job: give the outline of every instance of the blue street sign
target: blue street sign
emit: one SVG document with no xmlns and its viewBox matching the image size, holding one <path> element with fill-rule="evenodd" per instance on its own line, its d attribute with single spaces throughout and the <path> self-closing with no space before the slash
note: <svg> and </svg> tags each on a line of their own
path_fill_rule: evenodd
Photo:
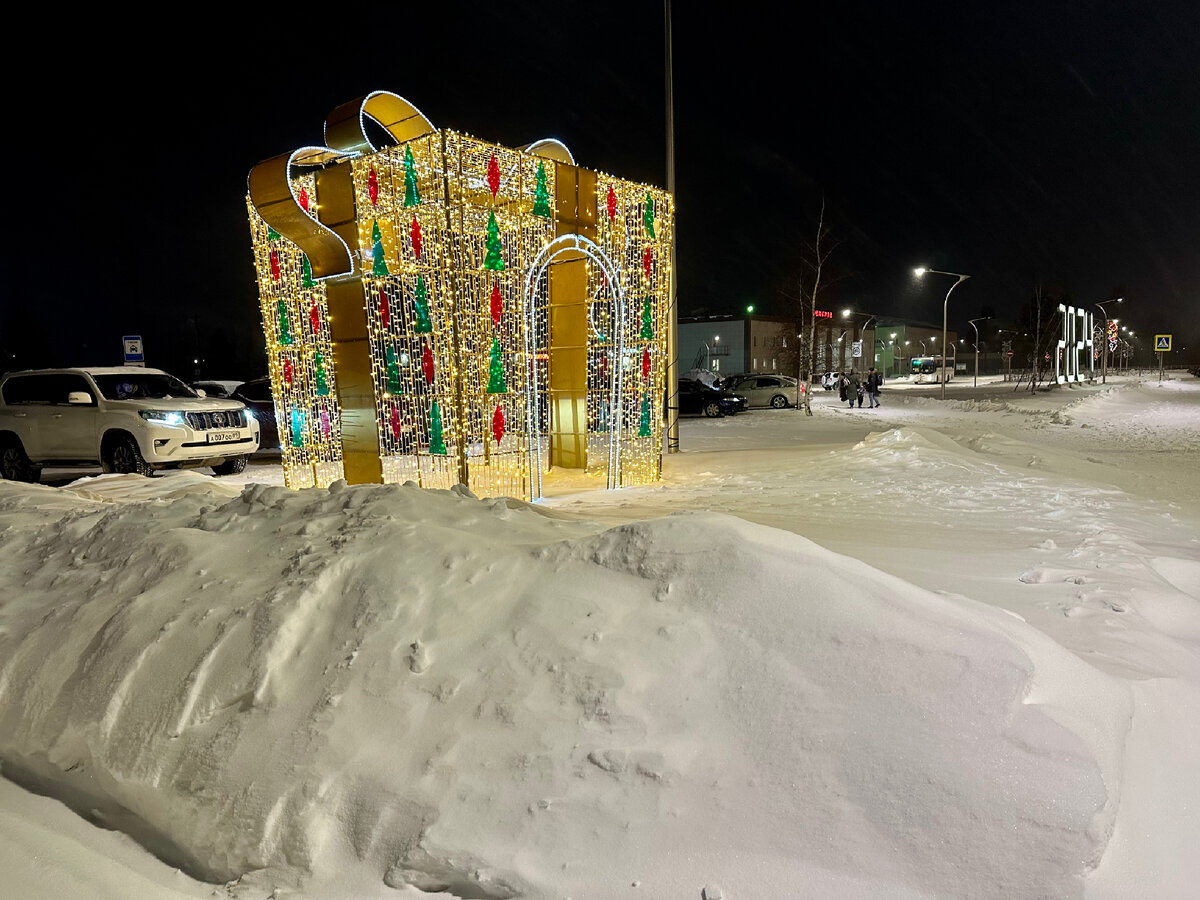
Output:
<svg viewBox="0 0 1200 900">
<path fill-rule="evenodd" d="M 144 351 L 142 339 L 141 335 L 132 335 L 122 337 L 124 349 L 124 360 L 126 364 L 144 364 Z"/>
<path fill-rule="evenodd" d="M 1161 351 L 1171 351 L 1172 337 L 1174 336 L 1170 334 L 1156 334 L 1155 338 L 1156 344 L 1155 348 L 1156 352 Z"/>
</svg>

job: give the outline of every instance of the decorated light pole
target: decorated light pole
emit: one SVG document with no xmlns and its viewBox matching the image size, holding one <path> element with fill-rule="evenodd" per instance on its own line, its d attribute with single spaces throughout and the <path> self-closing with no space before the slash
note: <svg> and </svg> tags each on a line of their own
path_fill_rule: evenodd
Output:
<svg viewBox="0 0 1200 900">
<path fill-rule="evenodd" d="M 1105 303 L 1122 303 L 1124 298 L 1116 298 L 1112 300 L 1094 303 L 1094 305 L 1101 310 L 1105 322 L 1102 361 L 1102 384 L 1106 383 L 1107 365 L 1108 359 L 1112 349 L 1115 349 L 1116 341 L 1115 325 L 1117 320 L 1109 318 L 1107 312 L 1104 307 Z"/>
</svg>

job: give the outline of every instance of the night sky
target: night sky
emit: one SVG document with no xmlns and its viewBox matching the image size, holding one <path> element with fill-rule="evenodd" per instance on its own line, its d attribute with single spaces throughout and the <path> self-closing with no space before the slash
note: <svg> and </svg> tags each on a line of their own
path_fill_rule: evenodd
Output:
<svg viewBox="0 0 1200 900">
<path fill-rule="evenodd" d="M 800 269 L 803 242 L 811 240 L 823 196 L 837 248 L 829 260 L 835 283 L 823 305 L 939 322 L 948 278 L 912 278 L 916 264 L 973 275 L 951 300 L 951 327 L 963 331 L 967 318 L 992 313 L 991 328 L 1013 321 L 1037 288 L 1084 305 L 1123 295 L 1122 319 L 1143 334 L 1172 331 L 1178 344 L 1200 345 L 1200 5 L 1194 0 L 1151 3 L 978 3 L 840 5 L 838 11 L 783 13 L 784 4 L 705 5 L 676 3 L 674 32 L 680 314 L 788 310 L 779 293 Z M 8 214 L 0 314 L 0 368 L 119 363 L 122 334 L 142 333 L 149 362 L 190 378 L 195 357 L 205 377 L 250 378 L 266 371 L 244 202 L 246 175 L 257 161 L 321 140 L 323 117 L 337 104 L 380 88 L 404 95 L 438 125 L 515 147 L 545 136 L 563 139 L 582 165 L 665 186 L 664 13 L 657 3 L 460 5 L 448 1 L 420 14 L 407 5 L 357 6 L 355 18 L 319 22 L 254 13 L 266 38 L 254 38 L 248 15 L 193 7 L 193 21 L 134 38 L 145 23 L 79 19 L 44 22 L 31 30 L 38 63 L 4 62 L 9 119 Z"/>
</svg>

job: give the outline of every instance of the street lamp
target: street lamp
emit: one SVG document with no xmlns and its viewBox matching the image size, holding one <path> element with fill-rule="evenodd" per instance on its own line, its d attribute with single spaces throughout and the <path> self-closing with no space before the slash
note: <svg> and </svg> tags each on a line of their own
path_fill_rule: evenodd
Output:
<svg viewBox="0 0 1200 900">
<path fill-rule="evenodd" d="M 1109 351 L 1108 324 L 1110 320 L 1104 307 L 1105 303 L 1122 303 L 1124 298 L 1115 298 L 1117 299 L 1102 302 L 1098 302 L 1094 304 L 1097 308 L 1100 308 L 1105 321 L 1102 363 L 1102 384 L 1106 383 L 1107 366 Z"/>
<path fill-rule="evenodd" d="M 943 316 L 943 357 L 942 386 L 941 397 L 945 400 L 945 391 L 946 379 L 944 370 L 948 328 L 948 303 L 950 295 L 957 286 L 971 276 L 961 274 L 919 267 L 913 271 L 918 278 L 923 277 L 926 273 L 947 275 L 958 279 L 947 292 L 944 303 Z"/>
<path fill-rule="evenodd" d="M 868 314 L 855 311 L 849 308 L 842 310 L 842 318 L 846 319 L 852 316 L 863 315 L 867 316 L 866 320 L 859 330 L 860 342 L 865 336 L 865 332 L 872 321 L 877 318 L 877 314 Z"/>
<path fill-rule="evenodd" d="M 973 386 L 977 388 L 979 353 L 979 338 L 978 329 L 975 323 L 979 321 L 986 321 L 992 317 L 988 316 L 969 320 L 969 324 L 971 324 L 975 331 L 975 363 L 974 382 Z"/>
</svg>

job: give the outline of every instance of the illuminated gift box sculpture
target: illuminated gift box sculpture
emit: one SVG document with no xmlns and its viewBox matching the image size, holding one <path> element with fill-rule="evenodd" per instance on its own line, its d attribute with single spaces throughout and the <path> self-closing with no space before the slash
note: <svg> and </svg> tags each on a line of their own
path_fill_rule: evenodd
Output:
<svg viewBox="0 0 1200 900">
<path fill-rule="evenodd" d="M 414 482 L 430 488 L 464 483 L 479 495 L 540 498 L 543 474 L 553 465 L 604 477 L 606 487 L 648 483 L 660 477 L 673 201 L 668 193 L 578 167 L 564 144 L 547 140 L 515 150 L 435 127 L 397 94 L 377 92 L 333 110 L 325 124 L 325 147 L 308 147 L 262 162 L 250 172 L 248 205 L 286 483 L 289 487 L 324 486 L 343 476 L 349 483 Z"/>
</svg>

